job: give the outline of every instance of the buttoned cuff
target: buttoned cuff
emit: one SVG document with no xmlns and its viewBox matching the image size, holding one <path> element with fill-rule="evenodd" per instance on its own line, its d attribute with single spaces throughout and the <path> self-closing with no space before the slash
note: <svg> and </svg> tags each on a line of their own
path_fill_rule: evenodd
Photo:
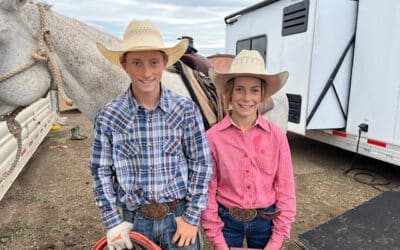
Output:
<svg viewBox="0 0 400 250">
<path fill-rule="evenodd" d="M 109 229 L 119 224 L 123 221 L 120 214 L 117 209 L 117 211 L 109 211 L 105 212 L 103 211 L 101 215 L 102 217 L 102 219 L 107 229 Z"/>
<path fill-rule="evenodd" d="M 195 226 L 199 226 L 200 220 L 201 211 L 198 209 L 193 208 L 191 207 L 187 207 L 183 215 L 182 216 L 183 219 L 188 223 Z"/>
</svg>

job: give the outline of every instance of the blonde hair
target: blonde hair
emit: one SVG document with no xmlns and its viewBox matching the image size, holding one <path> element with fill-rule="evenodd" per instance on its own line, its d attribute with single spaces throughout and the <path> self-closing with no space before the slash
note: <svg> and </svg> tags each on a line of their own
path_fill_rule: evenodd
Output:
<svg viewBox="0 0 400 250">
<path fill-rule="evenodd" d="M 229 111 L 232 97 L 233 93 L 234 83 L 234 79 L 236 78 L 232 78 L 228 80 L 224 86 L 223 90 L 223 94 L 222 92 L 224 98 L 223 103 L 224 111 L 227 112 Z M 259 79 L 261 80 L 261 102 L 264 102 L 268 97 L 267 84 L 263 79 Z"/>
</svg>

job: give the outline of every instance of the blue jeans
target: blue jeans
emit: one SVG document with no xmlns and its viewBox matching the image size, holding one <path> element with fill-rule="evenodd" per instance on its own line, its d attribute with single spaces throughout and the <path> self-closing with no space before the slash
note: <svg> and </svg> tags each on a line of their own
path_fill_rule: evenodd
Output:
<svg viewBox="0 0 400 250">
<path fill-rule="evenodd" d="M 220 217 L 224 223 L 224 226 L 222 231 L 226 242 L 229 247 L 242 247 L 243 245 L 244 238 L 246 238 L 248 248 L 254 248 L 263 249 L 266 245 L 270 238 L 272 231 L 271 229 L 273 224 L 271 220 L 257 217 L 251 221 L 242 222 L 237 220 L 231 216 L 227 208 L 219 205 L 219 210 L 218 212 Z M 275 205 L 273 205 L 263 210 L 265 212 L 275 212 Z"/>
<path fill-rule="evenodd" d="M 167 214 L 163 219 L 159 220 L 153 220 L 145 218 L 139 210 L 133 211 L 123 210 L 123 220 L 133 223 L 133 231 L 140 233 L 148 238 L 158 245 L 163 249 L 167 249 L 192 250 L 199 250 L 200 248 L 199 233 L 197 236 L 195 244 L 191 245 L 187 247 L 179 248 L 175 245 L 171 243 L 172 238 L 176 231 L 176 224 L 175 217 L 181 216 L 183 214 L 185 207 L 185 203 L 181 203 L 176 206 L 174 212 Z"/>
</svg>

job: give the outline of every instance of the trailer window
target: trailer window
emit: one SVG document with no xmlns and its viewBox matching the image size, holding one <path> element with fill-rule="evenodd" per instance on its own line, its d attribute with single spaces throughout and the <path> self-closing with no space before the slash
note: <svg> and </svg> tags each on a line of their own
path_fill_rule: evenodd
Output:
<svg viewBox="0 0 400 250">
<path fill-rule="evenodd" d="M 236 54 L 239 54 L 242 50 L 247 49 L 248 51 L 251 47 L 251 40 L 247 39 L 247 40 L 238 41 L 236 47 Z"/>
<path fill-rule="evenodd" d="M 263 36 L 258 36 L 245 39 L 236 42 L 236 54 L 240 53 L 241 51 L 245 49 L 250 50 L 256 50 L 261 54 L 264 59 L 265 62 L 266 60 L 266 56 L 267 40 L 265 35 L 261 35 Z"/>
</svg>

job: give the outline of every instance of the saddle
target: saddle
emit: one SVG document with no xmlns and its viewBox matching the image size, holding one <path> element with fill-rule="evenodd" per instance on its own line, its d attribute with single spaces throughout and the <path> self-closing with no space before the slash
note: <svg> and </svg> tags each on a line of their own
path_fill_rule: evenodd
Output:
<svg viewBox="0 0 400 250">
<path fill-rule="evenodd" d="M 201 72 L 207 76 L 208 76 L 208 72 L 209 68 L 213 67 L 213 66 L 209 60 L 205 57 L 198 54 L 184 54 L 180 59 L 181 61 L 192 69 L 197 71 Z"/>
<path fill-rule="evenodd" d="M 203 118 L 204 126 L 206 130 L 219 121 L 223 119 L 224 115 L 222 100 L 210 78 L 203 72 L 208 72 L 208 68 L 213 66 L 207 61 L 208 59 L 199 55 L 193 54 L 186 54 L 168 70 L 180 74 L 181 78 L 189 92 L 192 99 L 199 107 Z M 182 60 L 186 60 L 189 65 L 188 65 Z"/>
</svg>

